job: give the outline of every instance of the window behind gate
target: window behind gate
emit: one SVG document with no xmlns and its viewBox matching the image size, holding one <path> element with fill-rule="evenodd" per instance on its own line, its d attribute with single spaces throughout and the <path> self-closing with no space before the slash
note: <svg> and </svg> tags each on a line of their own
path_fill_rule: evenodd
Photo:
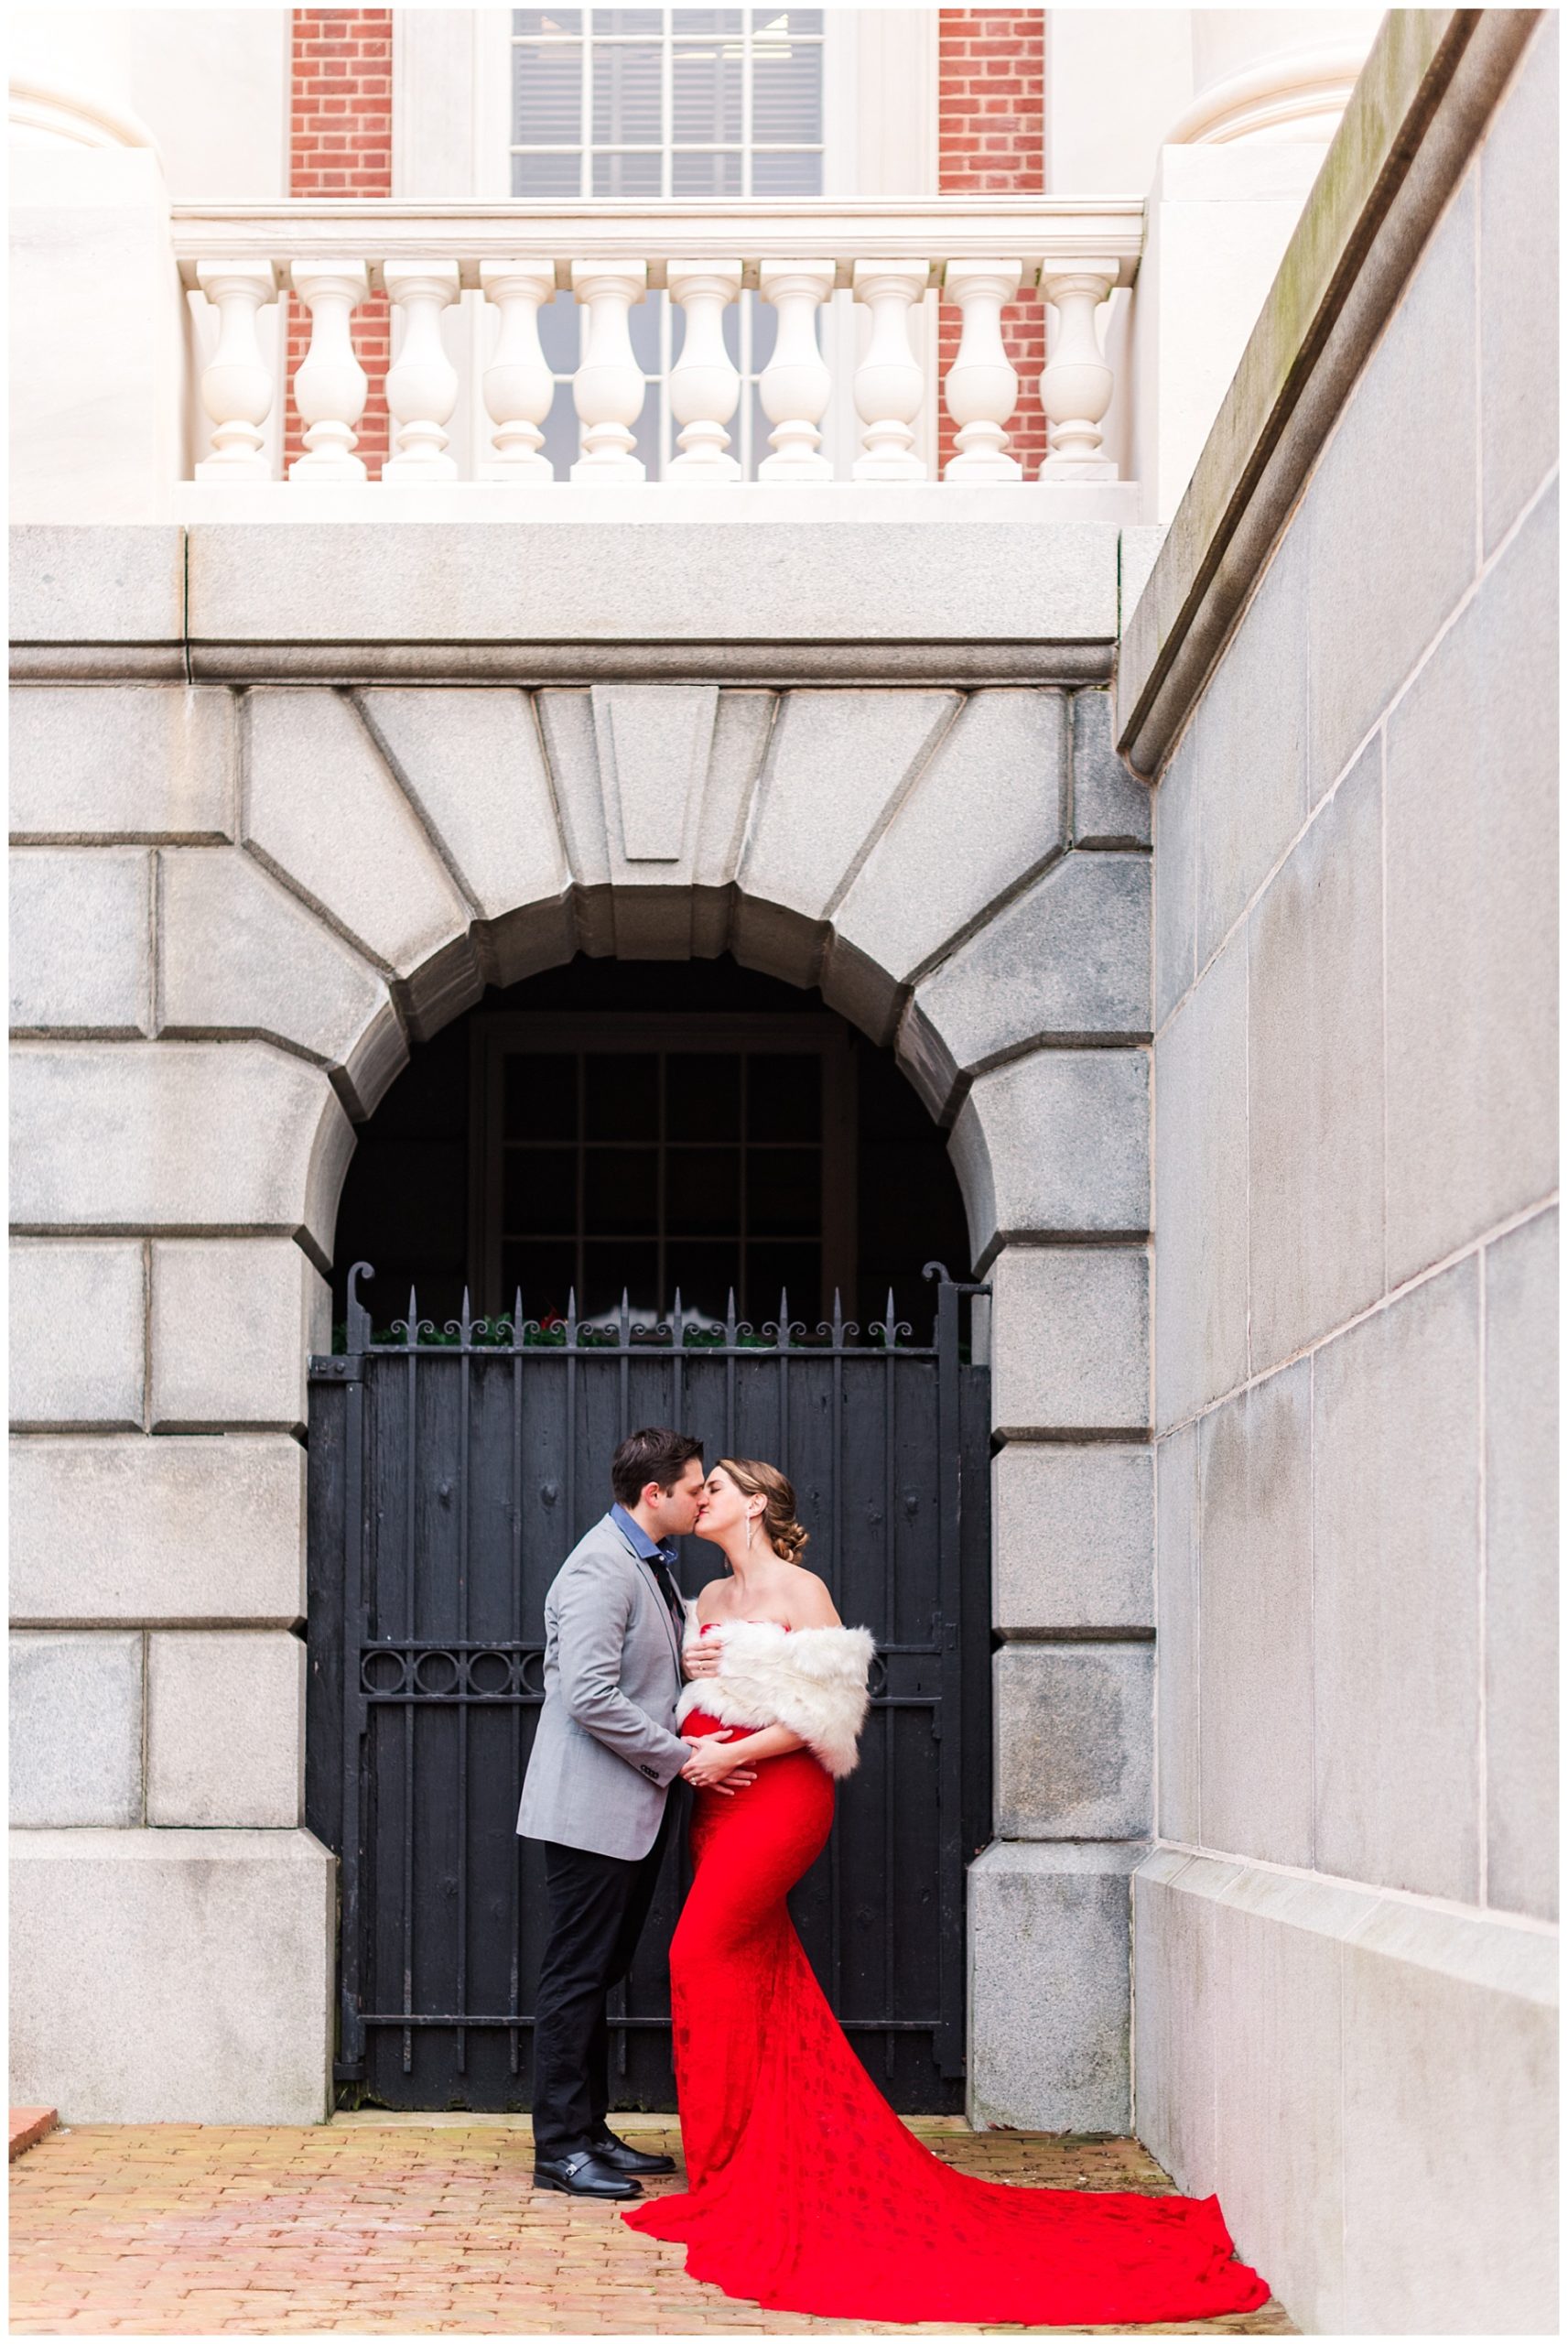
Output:
<svg viewBox="0 0 1568 2344">
<path fill-rule="evenodd" d="M 471 1289 L 507 1307 L 519 1290 L 531 1317 L 564 1318 L 571 1296 L 589 1317 L 612 1309 L 625 1291 L 634 1316 L 650 1322 L 679 1299 L 687 1314 L 717 1324 L 733 1303 L 741 1318 L 772 1317 L 784 1290 L 794 1309 L 814 1318 L 830 1313 L 835 1289 L 852 1297 L 856 1244 L 854 1064 L 844 1028 L 827 1017 L 529 1015 L 501 1013 L 475 1021 L 473 1050 L 476 1185 Z"/>
</svg>

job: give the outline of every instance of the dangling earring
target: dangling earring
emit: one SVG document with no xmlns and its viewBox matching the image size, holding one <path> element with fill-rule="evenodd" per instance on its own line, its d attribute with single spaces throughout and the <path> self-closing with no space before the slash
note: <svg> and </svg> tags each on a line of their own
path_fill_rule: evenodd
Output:
<svg viewBox="0 0 1568 2344">
<path fill-rule="evenodd" d="M 747 1522 L 747 1532 L 746 1544 L 749 1550 L 752 1546 L 754 1533 L 756 1515 L 748 1514 Z"/>
</svg>

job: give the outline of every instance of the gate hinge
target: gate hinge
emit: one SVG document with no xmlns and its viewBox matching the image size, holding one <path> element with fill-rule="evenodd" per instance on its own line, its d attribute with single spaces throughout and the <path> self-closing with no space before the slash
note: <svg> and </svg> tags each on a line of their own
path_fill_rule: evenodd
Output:
<svg viewBox="0 0 1568 2344">
<path fill-rule="evenodd" d="M 310 1355 L 308 1362 L 308 1380 L 330 1383 L 355 1384 L 363 1382 L 363 1357 L 357 1354 L 335 1355 Z"/>
</svg>

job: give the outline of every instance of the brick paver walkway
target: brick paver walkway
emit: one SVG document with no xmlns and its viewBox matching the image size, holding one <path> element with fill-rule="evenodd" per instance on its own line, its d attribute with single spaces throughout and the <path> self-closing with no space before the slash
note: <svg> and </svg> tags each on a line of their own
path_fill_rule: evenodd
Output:
<svg viewBox="0 0 1568 2344">
<path fill-rule="evenodd" d="M 631 2233 L 611 2209 L 531 2189 L 531 2143 L 525 2124 L 511 2119 L 379 2121 L 360 2114 L 315 2128 L 62 2125 L 19 2158 L 11 2172 L 12 2332 L 19 2334 L 405 2333 L 687 2335 L 954 2331 L 815 2318 L 740 2304 L 684 2275 L 680 2249 Z M 920 2133 L 954 2164 L 992 2177 L 1065 2187 L 1168 2188 L 1169 2180 L 1136 2142 L 1092 2136 L 972 2135 L 956 2120 L 917 2120 Z M 1120 2333 L 1296 2333 L 1278 2304 L 1247 2316 Z M 679 2148 L 673 2120 L 619 2119 L 642 2145 Z"/>
</svg>

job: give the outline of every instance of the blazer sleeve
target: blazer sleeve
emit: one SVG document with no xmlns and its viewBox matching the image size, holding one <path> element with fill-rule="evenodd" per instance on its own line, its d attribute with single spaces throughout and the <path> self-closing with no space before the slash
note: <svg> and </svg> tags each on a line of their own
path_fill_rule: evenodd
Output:
<svg viewBox="0 0 1568 2344">
<path fill-rule="evenodd" d="M 559 1585 L 556 1595 L 558 1683 L 568 1714 L 589 1734 L 643 1775 L 664 1786 L 674 1779 L 689 1754 L 687 1743 L 630 1699 L 618 1680 L 633 1598 L 625 1572 L 614 1557 L 588 1554 L 579 1557 Z"/>
</svg>

